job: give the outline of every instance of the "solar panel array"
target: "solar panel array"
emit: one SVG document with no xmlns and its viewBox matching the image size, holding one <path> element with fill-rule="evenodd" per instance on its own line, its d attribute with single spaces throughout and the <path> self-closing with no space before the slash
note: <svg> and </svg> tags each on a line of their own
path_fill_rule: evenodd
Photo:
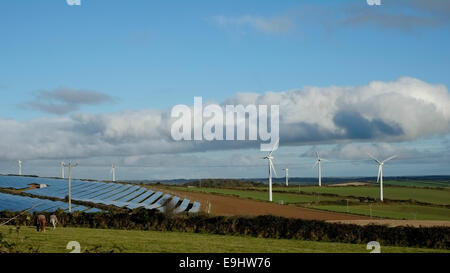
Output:
<svg viewBox="0 0 450 273">
<path fill-rule="evenodd" d="M 59 201 L 53 201 L 45 199 L 34 198 L 25 196 L 14 195 L 10 194 L 0 193 L 0 211 L 8 210 L 12 212 L 21 211 L 29 209 L 30 212 L 53 212 L 59 209 L 66 211 L 68 211 L 68 203 L 63 202 Z M 72 211 L 76 211 L 97 212 L 101 210 L 94 208 L 90 209 L 84 206 L 78 205 L 72 205 Z"/>
<path fill-rule="evenodd" d="M 141 207 L 148 209 L 157 209 L 163 212 L 166 210 L 166 206 L 172 208 L 174 213 L 180 213 L 185 211 L 193 213 L 199 212 L 201 203 L 195 202 L 190 206 L 191 201 L 187 199 L 182 200 L 180 197 L 169 194 L 165 194 L 159 191 L 155 192 L 139 186 L 135 185 L 94 181 L 72 180 L 71 187 L 71 200 L 89 202 L 106 205 L 112 205 L 125 208 L 134 209 Z M 36 188 L 24 192 L 41 197 L 50 197 L 62 199 L 68 197 L 68 184 L 67 180 L 58 179 L 14 176 L 0 176 L 0 188 L 27 189 L 30 184 L 47 184 L 46 188 Z M 9 207 L 16 206 L 22 208 L 18 203 L 23 202 L 29 205 L 24 199 L 21 199 Z M 82 207 L 87 212 L 96 212 L 96 208 L 90 208 Z M 62 208 L 65 203 L 61 202 Z M 3 201 L 1 195 L 0 201 Z M 2 207 L 0 205 L 0 212 Z"/>
</svg>

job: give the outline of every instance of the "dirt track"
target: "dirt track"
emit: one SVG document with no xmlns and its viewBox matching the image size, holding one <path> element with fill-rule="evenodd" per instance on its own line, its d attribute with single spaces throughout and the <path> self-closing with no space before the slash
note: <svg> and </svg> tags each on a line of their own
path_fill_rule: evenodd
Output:
<svg viewBox="0 0 450 273">
<path fill-rule="evenodd" d="M 354 220 L 371 219 L 363 216 L 329 212 L 286 205 L 281 205 L 253 200 L 247 199 L 241 199 L 236 197 L 194 192 L 168 190 L 165 188 L 161 188 L 162 191 L 178 195 L 178 196 L 201 202 L 201 211 L 208 212 L 208 203 L 211 203 L 211 214 L 228 216 L 235 215 L 255 216 L 260 215 L 273 215 L 286 217 L 313 220 Z"/>
</svg>

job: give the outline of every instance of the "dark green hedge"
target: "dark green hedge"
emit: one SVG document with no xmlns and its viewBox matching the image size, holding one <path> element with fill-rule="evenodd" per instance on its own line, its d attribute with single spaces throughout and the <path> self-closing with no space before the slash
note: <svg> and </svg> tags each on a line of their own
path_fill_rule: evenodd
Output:
<svg viewBox="0 0 450 273">
<path fill-rule="evenodd" d="M 79 227 L 151 230 L 162 231 L 202 232 L 215 234 L 244 235 L 266 238 L 274 238 L 308 240 L 349 243 L 366 243 L 370 241 L 377 241 L 382 245 L 409 247 L 418 247 L 450 249 L 450 227 L 428 227 L 424 228 L 406 227 L 392 227 L 373 225 L 363 226 L 344 224 L 327 223 L 322 221 L 318 221 L 294 219 L 272 216 L 245 217 L 235 216 L 231 217 L 221 216 L 211 216 L 202 214 L 190 215 L 179 215 L 173 216 L 143 209 L 139 209 L 128 213 L 100 213 L 92 214 L 80 213 L 66 214 L 61 211 L 55 212 L 62 226 Z M 9 224 L 13 225 L 34 225 L 35 214 L 23 214 Z M 0 212 L 0 218 L 11 218 L 18 214 L 6 212 Z"/>
</svg>

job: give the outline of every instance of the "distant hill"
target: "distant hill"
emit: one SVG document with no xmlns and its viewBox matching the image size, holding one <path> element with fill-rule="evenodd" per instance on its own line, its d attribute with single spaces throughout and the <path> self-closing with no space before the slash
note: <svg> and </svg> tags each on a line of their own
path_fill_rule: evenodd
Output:
<svg viewBox="0 0 450 273">
<path fill-rule="evenodd" d="M 145 184 L 151 184 L 158 183 L 162 184 L 193 185 L 200 185 L 200 181 L 202 182 L 202 186 L 207 186 L 206 181 L 211 184 L 217 183 L 222 185 L 233 186 L 245 185 L 247 186 L 264 184 L 267 185 L 269 179 L 265 178 L 251 178 L 229 179 L 184 179 L 162 180 L 143 180 L 125 181 L 130 183 Z M 404 184 L 405 186 L 412 182 L 417 182 L 417 184 L 424 184 L 423 186 L 437 182 L 443 186 L 450 185 L 450 176 L 439 176 L 400 176 L 384 177 L 384 181 L 388 184 L 396 184 L 400 185 Z M 323 184 L 333 184 L 353 182 L 376 183 L 376 177 L 325 177 L 321 179 Z M 317 183 L 317 177 L 293 177 L 289 179 L 289 185 L 312 185 Z M 285 184 L 285 177 L 281 177 L 279 178 L 273 178 L 273 184 Z"/>
<path fill-rule="evenodd" d="M 259 182 L 244 180 L 234 179 L 200 179 L 202 180 L 198 180 L 190 182 L 184 183 L 185 186 L 207 187 L 241 187 L 256 186 L 260 186 L 264 185 L 263 183 Z"/>
</svg>

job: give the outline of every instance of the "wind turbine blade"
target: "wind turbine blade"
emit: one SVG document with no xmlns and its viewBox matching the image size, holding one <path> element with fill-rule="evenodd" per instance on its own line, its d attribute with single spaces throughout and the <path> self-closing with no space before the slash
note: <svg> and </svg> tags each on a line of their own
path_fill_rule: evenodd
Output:
<svg viewBox="0 0 450 273">
<path fill-rule="evenodd" d="M 384 160 L 383 163 L 384 163 L 393 159 L 397 157 L 397 155 L 393 155 L 395 156 L 392 156 Z"/>
<path fill-rule="evenodd" d="M 278 138 L 272 149 L 272 151 L 267 155 L 270 156 L 271 156 L 275 149 L 276 148 L 278 147 L 279 142 L 279 138 Z"/>
<path fill-rule="evenodd" d="M 269 160 L 271 169 L 272 169 L 276 177 L 278 177 L 277 172 L 276 171 L 272 160 Z"/>
<path fill-rule="evenodd" d="M 316 150 L 315 152 L 317 160 L 318 159 L 320 158 L 319 154 Z"/>
<path fill-rule="evenodd" d="M 367 153 L 370 158 L 371 158 L 379 164 L 381 164 L 381 162 L 372 155 L 369 153 Z"/>
<path fill-rule="evenodd" d="M 381 164 L 378 169 L 377 182 L 378 184 L 380 180 L 381 170 Z"/>
<path fill-rule="evenodd" d="M 312 168 L 315 168 L 319 162 L 318 159 L 313 166 Z"/>
</svg>

